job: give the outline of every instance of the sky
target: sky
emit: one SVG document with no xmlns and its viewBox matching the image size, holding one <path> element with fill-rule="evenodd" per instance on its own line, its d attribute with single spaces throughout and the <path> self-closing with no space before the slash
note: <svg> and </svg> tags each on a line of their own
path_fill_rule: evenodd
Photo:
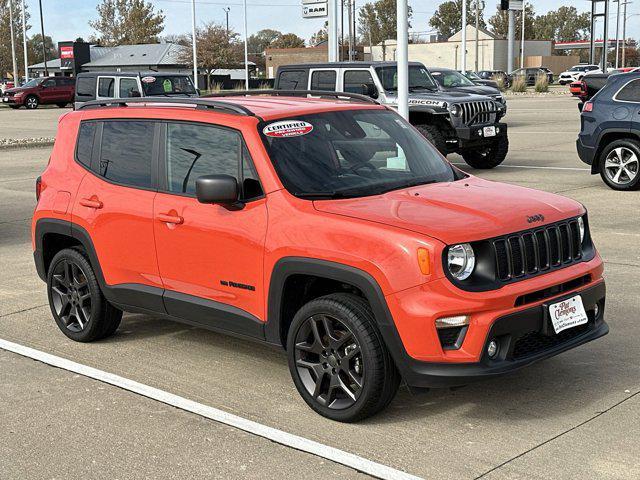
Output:
<svg viewBox="0 0 640 480">
<path fill-rule="evenodd" d="M 307 40 L 322 27 L 325 19 L 301 19 L 301 0 L 248 0 L 248 31 L 250 35 L 263 28 L 270 28 L 286 32 L 292 32 Z M 100 0 L 42 0 L 45 28 L 45 34 L 50 36 L 56 41 L 73 40 L 78 37 L 88 38 L 94 31 L 87 23 L 97 17 L 96 6 Z M 196 16 L 198 25 L 212 21 L 223 25 L 225 21 L 224 7 L 230 7 L 229 18 L 230 28 L 242 33 L 243 25 L 243 13 L 242 0 L 196 0 Z M 162 10 L 166 16 L 164 34 L 179 34 L 191 32 L 191 0 L 151 0 L 155 7 Z M 427 23 L 442 0 L 408 0 L 413 9 L 412 32 L 427 32 L 431 30 Z M 556 0 L 534 0 L 533 4 L 537 14 L 545 13 L 562 5 L 573 5 L 580 11 L 590 11 L 590 2 L 586 0 L 571 0 L 560 3 Z M 636 38 L 640 37 L 640 1 L 628 4 L 627 36 Z M 39 32 L 39 22 L 37 16 L 39 12 L 38 0 L 25 0 L 32 17 L 30 35 Z M 610 38 L 615 38 L 615 22 L 616 4 L 612 2 L 610 8 L 611 17 L 610 26 Z M 494 13 L 499 0 L 486 0 L 486 19 Z M 363 5 L 368 0 L 356 0 L 356 7 Z"/>
</svg>

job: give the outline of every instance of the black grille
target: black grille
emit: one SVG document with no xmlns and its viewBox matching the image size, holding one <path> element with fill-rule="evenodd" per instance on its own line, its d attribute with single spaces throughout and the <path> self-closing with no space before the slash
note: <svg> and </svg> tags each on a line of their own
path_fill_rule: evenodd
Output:
<svg viewBox="0 0 640 480">
<path fill-rule="evenodd" d="M 492 241 L 495 256 L 497 277 L 500 281 L 505 282 L 524 277 L 539 274 L 549 270 L 566 266 L 580 260 L 582 256 L 582 248 L 577 220 L 570 220 L 538 229 L 523 232 Z"/>
<path fill-rule="evenodd" d="M 462 111 L 462 115 L 463 123 L 467 125 L 480 125 L 490 123 L 494 123 L 494 117 L 495 113 L 492 113 L 495 109 L 493 101 L 481 101 L 477 102 L 461 103 Z"/>
<path fill-rule="evenodd" d="M 585 333 L 591 328 L 592 322 L 565 330 L 555 335 L 549 336 L 537 331 L 532 331 L 525 334 L 516 341 L 512 353 L 512 360 L 522 359 L 548 349 L 555 347 L 573 339 Z"/>
</svg>

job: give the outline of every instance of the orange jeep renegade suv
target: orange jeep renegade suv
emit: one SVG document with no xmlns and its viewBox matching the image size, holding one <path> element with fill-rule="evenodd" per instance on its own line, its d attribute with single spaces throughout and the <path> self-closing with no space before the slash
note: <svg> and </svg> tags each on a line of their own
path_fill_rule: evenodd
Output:
<svg viewBox="0 0 640 480">
<path fill-rule="evenodd" d="M 285 347 L 294 384 L 307 404 L 321 415 L 340 421 L 356 421 L 382 410 L 392 399 L 402 379 L 411 389 L 454 386 L 508 372 L 606 335 L 603 264 L 591 240 L 584 206 L 561 196 L 475 178 L 451 166 L 414 128 L 393 111 L 359 95 L 321 93 L 322 98 L 294 97 L 284 91 L 258 95 L 245 93 L 221 98 L 94 101 L 61 117 L 49 165 L 37 182 L 37 204 L 31 232 L 38 275 L 46 281 L 52 314 L 61 331 L 74 341 L 89 342 L 115 333 L 124 311 L 144 312 Z"/>
</svg>

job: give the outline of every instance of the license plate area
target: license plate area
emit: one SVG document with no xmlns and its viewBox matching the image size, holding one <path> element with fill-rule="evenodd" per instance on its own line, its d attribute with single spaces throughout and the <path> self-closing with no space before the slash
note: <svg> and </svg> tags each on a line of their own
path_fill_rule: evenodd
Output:
<svg viewBox="0 0 640 480">
<path fill-rule="evenodd" d="M 582 299 L 581 295 L 575 295 L 544 306 L 548 320 L 545 325 L 548 335 L 558 334 L 566 330 L 585 324 L 589 321 Z"/>
<path fill-rule="evenodd" d="M 483 128 L 483 133 L 484 137 L 492 137 L 496 136 L 496 130 L 495 126 L 488 126 Z"/>
</svg>

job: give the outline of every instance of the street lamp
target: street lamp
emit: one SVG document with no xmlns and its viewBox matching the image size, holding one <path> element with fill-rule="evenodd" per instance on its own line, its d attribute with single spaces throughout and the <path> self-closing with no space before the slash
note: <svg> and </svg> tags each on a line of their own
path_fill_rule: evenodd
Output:
<svg viewBox="0 0 640 480">
<path fill-rule="evenodd" d="M 198 90 L 198 76 L 197 57 L 196 34 L 196 21 L 195 4 L 195 0 L 192 0 L 192 47 L 193 63 L 193 67 L 194 87 Z"/>
<path fill-rule="evenodd" d="M 408 9 L 407 0 L 397 0 L 397 47 L 396 51 L 397 71 L 397 94 L 398 112 L 404 119 L 408 120 L 409 116 L 408 99 L 409 94 L 408 71 Z"/>
</svg>

